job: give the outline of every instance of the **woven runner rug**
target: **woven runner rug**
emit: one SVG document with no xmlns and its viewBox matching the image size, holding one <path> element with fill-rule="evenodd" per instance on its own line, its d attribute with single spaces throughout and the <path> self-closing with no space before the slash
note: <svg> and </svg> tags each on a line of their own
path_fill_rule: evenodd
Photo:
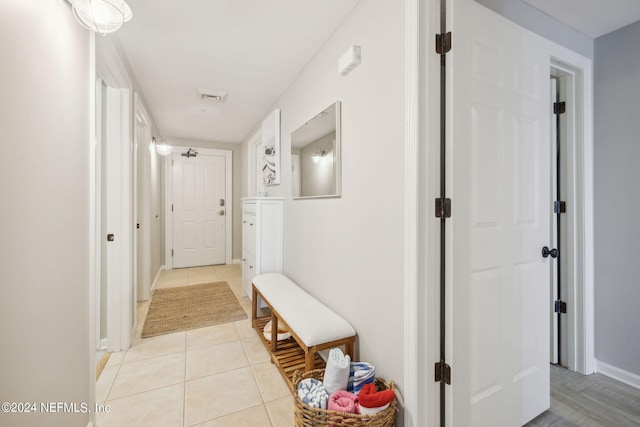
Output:
<svg viewBox="0 0 640 427">
<path fill-rule="evenodd" d="M 226 281 L 180 287 L 159 289 L 155 290 L 145 322 L 141 336 L 145 338 L 164 334 L 231 322 L 248 318 Z"/>
</svg>

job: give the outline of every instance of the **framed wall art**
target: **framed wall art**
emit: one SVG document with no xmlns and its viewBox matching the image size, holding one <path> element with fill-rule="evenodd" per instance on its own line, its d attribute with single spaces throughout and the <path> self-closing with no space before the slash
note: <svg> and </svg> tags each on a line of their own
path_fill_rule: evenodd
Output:
<svg viewBox="0 0 640 427">
<path fill-rule="evenodd" d="M 262 123 L 262 142 L 261 147 L 262 149 L 261 164 L 262 177 L 264 185 L 276 185 L 280 184 L 280 162 L 281 158 L 280 149 L 281 132 L 280 123 L 280 110 L 276 109 L 264 119 Z"/>
</svg>

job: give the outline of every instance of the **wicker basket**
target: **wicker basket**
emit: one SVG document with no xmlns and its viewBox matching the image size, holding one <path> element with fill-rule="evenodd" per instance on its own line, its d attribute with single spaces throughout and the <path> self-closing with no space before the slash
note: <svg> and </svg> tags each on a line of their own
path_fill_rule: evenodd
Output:
<svg viewBox="0 0 640 427">
<path fill-rule="evenodd" d="M 323 381 L 324 369 L 317 369 L 303 373 L 296 371 L 293 377 L 293 391 L 295 402 L 294 414 L 295 420 L 295 427 L 318 427 L 322 426 L 341 427 L 355 427 L 359 426 L 376 427 L 395 427 L 396 405 L 396 398 L 392 401 L 388 408 L 378 413 L 371 415 L 352 414 L 336 411 L 313 408 L 302 402 L 297 393 L 298 384 L 303 380 L 308 378 L 312 378 Z M 379 390 L 390 389 L 395 390 L 394 382 L 388 384 L 380 378 L 376 378 L 376 386 Z"/>
</svg>

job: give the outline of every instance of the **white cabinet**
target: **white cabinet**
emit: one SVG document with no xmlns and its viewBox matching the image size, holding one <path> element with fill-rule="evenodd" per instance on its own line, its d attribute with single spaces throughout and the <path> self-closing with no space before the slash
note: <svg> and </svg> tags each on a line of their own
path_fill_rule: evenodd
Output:
<svg viewBox="0 0 640 427">
<path fill-rule="evenodd" d="M 251 289 L 252 278 L 256 275 L 271 272 L 282 273 L 283 243 L 283 198 L 244 198 L 242 212 L 242 244 L 243 248 L 242 257 L 242 276 L 243 294 L 251 298 Z"/>
</svg>

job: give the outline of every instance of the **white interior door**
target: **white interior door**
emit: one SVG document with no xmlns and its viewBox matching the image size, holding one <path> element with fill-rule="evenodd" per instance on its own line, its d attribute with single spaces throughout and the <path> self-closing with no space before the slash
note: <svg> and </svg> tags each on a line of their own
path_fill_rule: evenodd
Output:
<svg viewBox="0 0 640 427">
<path fill-rule="evenodd" d="M 226 254 L 226 216 L 227 210 L 225 157 L 213 155 L 200 155 L 188 158 L 175 153 L 172 158 L 173 166 L 172 174 L 173 178 L 173 267 L 177 268 L 221 264 L 225 264 Z"/>
<path fill-rule="evenodd" d="M 448 345 L 451 352 L 452 381 L 449 394 L 452 400 L 447 419 L 455 426 L 510 427 L 522 425 L 548 408 L 550 403 L 549 342 L 550 258 L 541 258 L 541 247 L 550 245 L 550 158 L 548 101 L 550 62 L 544 40 L 470 0 L 453 0 L 453 46 L 450 58 L 449 164 L 449 184 L 453 213 L 449 223 L 447 260 L 449 297 Z"/>
<path fill-rule="evenodd" d="M 135 232 L 136 262 L 135 267 L 136 275 L 137 301 L 143 301 L 150 299 L 152 282 L 151 273 L 151 228 L 153 224 L 151 210 L 150 153 L 149 146 L 151 139 L 151 131 L 148 116 L 136 92 L 135 97 L 135 126 L 134 130 L 135 154 L 135 197 L 136 227 Z"/>
</svg>

